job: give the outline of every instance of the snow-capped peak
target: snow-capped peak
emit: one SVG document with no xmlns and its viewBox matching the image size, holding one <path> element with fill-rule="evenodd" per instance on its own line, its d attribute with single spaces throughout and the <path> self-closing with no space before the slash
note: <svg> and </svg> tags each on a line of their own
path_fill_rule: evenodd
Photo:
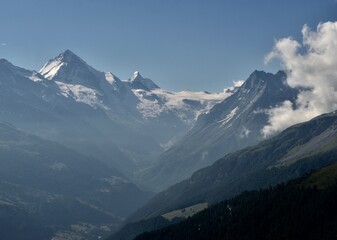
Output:
<svg viewBox="0 0 337 240">
<path fill-rule="evenodd" d="M 107 81 L 108 82 L 111 84 L 112 84 L 117 81 L 120 81 L 120 79 L 110 72 L 106 72 L 105 74 L 105 78 Z"/>
<path fill-rule="evenodd" d="M 95 88 L 99 88 L 99 81 L 105 78 L 104 73 L 96 70 L 90 66 L 83 60 L 71 51 L 67 50 L 60 54 L 55 58 L 48 61 L 39 72 L 46 78 L 50 80 L 74 84 L 78 84 Z"/>
<path fill-rule="evenodd" d="M 50 80 L 54 80 L 55 76 L 57 75 L 59 71 L 62 66 L 65 66 L 74 61 L 79 63 L 86 64 L 83 60 L 71 51 L 70 50 L 66 50 L 53 59 L 49 60 L 42 68 L 39 72 L 46 78 Z"/>
<path fill-rule="evenodd" d="M 66 50 L 58 55 L 58 56 L 53 59 L 50 60 L 50 62 L 55 61 L 57 61 L 65 63 L 69 63 L 73 61 L 79 61 L 85 63 L 81 58 L 71 51 L 71 50 L 68 49 Z M 46 66 L 48 64 L 47 62 Z"/>
<path fill-rule="evenodd" d="M 139 71 L 135 71 L 132 76 L 129 80 L 130 84 L 131 82 L 131 87 L 134 89 L 138 89 L 151 90 L 160 88 L 152 81 L 153 80 L 147 78 L 143 78 Z"/>
<path fill-rule="evenodd" d="M 73 61 L 71 60 L 76 59 L 84 62 L 83 60 L 74 53 L 71 50 L 67 49 L 58 56 L 60 58 L 64 61 L 66 62 Z"/>
<path fill-rule="evenodd" d="M 125 91 L 123 92 L 127 91 L 125 89 L 124 83 L 116 76 L 110 72 L 106 72 L 105 75 L 106 83 L 107 81 L 110 86 L 111 86 L 114 91 L 119 91 L 117 92 Z"/>
<path fill-rule="evenodd" d="M 139 71 L 135 71 L 132 76 L 130 80 L 132 82 L 139 80 L 137 79 L 141 79 L 144 77 L 141 76 Z"/>
</svg>

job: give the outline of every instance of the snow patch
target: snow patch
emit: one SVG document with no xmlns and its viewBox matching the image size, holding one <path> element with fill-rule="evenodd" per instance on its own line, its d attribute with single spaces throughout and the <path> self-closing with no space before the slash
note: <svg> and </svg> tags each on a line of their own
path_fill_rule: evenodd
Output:
<svg viewBox="0 0 337 240">
<path fill-rule="evenodd" d="M 155 89 L 151 91 L 162 100 L 167 108 L 168 109 L 176 113 L 179 118 L 189 124 L 193 124 L 196 120 L 199 115 L 207 112 L 216 104 L 222 101 L 233 94 L 229 92 L 225 93 L 216 93 L 198 92 L 186 91 L 176 92 L 172 92 L 166 91 L 162 89 Z"/>
<path fill-rule="evenodd" d="M 112 86 L 116 80 L 115 81 L 115 76 L 110 72 L 106 72 L 105 74 L 105 78 L 109 84 L 110 83 Z"/>
<path fill-rule="evenodd" d="M 69 84 L 61 82 L 55 81 L 55 82 L 58 86 L 60 90 L 62 95 L 66 97 L 70 97 L 74 99 L 75 101 L 83 103 L 91 106 L 95 108 L 101 107 L 102 108 L 108 110 L 108 107 L 104 105 L 102 101 L 101 102 L 100 97 L 102 97 L 102 94 L 96 90 L 85 86 L 74 84 Z"/>
<path fill-rule="evenodd" d="M 237 106 L 236 108 L 235 108 L 222 120 L 218 121 L 218 123 L 221 123 L 223 125 L 227 124 L 234 116 L 239 109 Z"/>
<path fill-rule="evenodd" d="M 163 112 L 167 110 L 165 106 L 165 105 L 160 104 L 158 100 L 152 92 L 139 89 L 134 89 L 132 90 L 135 95 L 140 101 L 137 105 L 137 110 L 142 114 L 143 118 L 147 119 L 148 118 L 153 118 L 157 117 Z"/>
<path fill-rule="evenodd" d="M 28 76 L 26 77 L 35 82 L 41 82 L 42 80 L 40 76 L 35 72 L 33 72 L 31 76 Z"/>
<path fill-rule="evenodd" d="M 51 79 L 56 75 L 59 70 L 64 64 L 65 63 L 60 60 L 55 60 L 50 62 L 50 61 L 45 64 L 39 72 L 46 78 L 50 80 Z"/>
</svg>

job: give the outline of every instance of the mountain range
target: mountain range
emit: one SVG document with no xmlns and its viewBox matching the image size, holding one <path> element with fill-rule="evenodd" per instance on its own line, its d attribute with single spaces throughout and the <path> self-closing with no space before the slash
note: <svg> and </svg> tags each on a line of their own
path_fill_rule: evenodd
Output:
<svg viewBox="0 0 337 240">
<path fill-rule="evenodd" d="M 4 59 L 0 59 L 0 99 L 0 120 L 10 123 L 23 130 L 47 139 L 64 144 L 83 154 L 94 156 L 108 165 L 116 168 L 132 179 L 136 172 L 146 167 L 156 159 L 158 155 L 171 145 L 176 138 L 188 130 L 194 123 L 199 114 L 208 111 L 211 107 L 231 94 L 230 92 L 217 94 L 212 94 L 205 92 L 196 92 L 186 91 L 174 93 L 159 88 L 152 80 L 142 77 L 139 72 L 135 72 L 129 80 L 121 80 L 110 72 L 101 72 L 89 66 L 86 62 L 69 50 L 67 50 L 55 58 L 48 61 L 39 72 L 19 68 Z"/>
<path fill-rule="evenodd" d="M 227 200 L 243 192 L 270 187 L 304 175 L 316 169 L 323 169 L 304 178 L 302 186 L 316 187 L 323 189 L 335 184 L 337 153 L 337 112 L 335 111 L 315 118 L 307 122 L 292 126 L 270 139 L 263 141 L 256 145 L 229 154 L 218 160 L 212 165 L 195 172 L 192 177 L 168 188 L 155 196 L 127 219 L 126 224 L 108 239 L 115 240 L 130 240 L 143 233 L 138 239 L 151 239 L 159 233 L 165 239 L 168 235 L 173 239 L 186 239 L 180 233 L 194 232 L 189 225 L 195 218 L 199 225 L 206 224 L 204 232 L 216 227 L 217 223 L 210 219 L 209 210 L 205 210 L 201 214 L 197 213 L 209 205 L 211 209 L 215 209 L 219 206 L 227 208 L 227 202 L 212 206 L 221 201 Z M 192 210 L 191 218 L 186 220 L 183 216 L 188 209 Z M 222 211 L 215 211 L 214 216 L 224 217 Z M 205 234 L 192 233 L 197 237 L 205 236 Z M 238 198 L 245 198 L 246 194 L 242 193 Z M 178 226 L 166 227 L 181 222 Z M 198 210 L 195 206 L 205 206 Z M 167 219 L 168 214 L 174 218 Z M 157 230 L 151 234 L 144 233 Z M 257 198 L 250 201 L 261 201 Z M 283 195 L 279 199 L 288 197 Z M 184 229 L 178 229 L 183 225 Z M 313 227 L 314 232 L 318 229 Z M 255 197 L 255 193 L 250 194 Z"/>
<path fill-rule="evenodd" d="M 212 165 L 197 171 L 188 179 L 170 187 L 158 194 L 128 219 L 134 221 L 158 216 L 170 211 L 187 207 L 199 203 L 207 203 L 211 204 L 234 196 L 243 191 L 263 188 L 301 176 L 313 170 L 336 162 L 337 150 L 337 111 L 314 118 L 307 122 L 292 126 L 270 139 L 263 141 L 256 145 L 229 154 L 218 160 Z"/>
<path fill-rule="evenodd" d="M 230 96 L 220 103 L 215 105 L 211 110 L 199 116 L 197 121 L 191 130 L 190 130 L 178 141 L 170 148 L 160 155 L 155 164 L 145 171 L 143 175 L 144 181 L 154 189 L 158 190 L 162 190 L 170 186 L 191 176 L 194 172 L 203 167 L 210 165 L 226 154 L 248 146 L 253 145 L 265 139 L 261 129 L 268 124 L 268 118 L 267 110 L 276 106 L 287 100 L 294 102 L 297 96 L 298 90 L 290 87 L 286 84 L 286 72 L 280 71 L 275 74 L 267 73 L 260 71 L 254 71 L 244 83 Z"/>
<path fill-rule="evenodd" d="M 71 51 L 66 50 L 46 63 L 39 71 L 27 70 L 16 66 L 4 59 L 0 59 L 0 211 L 0 221 L 3 227 L 0 234 L 8 239 L 95 239 L 107 236 L 124 222 L 125 226 L 110 239 L 131 239 L 143 231 L 155 230 L 182 221 L 209 206 L 235 196 L 243 191 L 264 188 L 301 176 L 311 171 L 336 162 L 337 136 L 337 113 L 333 112 L 322 115 L 307 122 L 295 125 L 272 137 L 263 135 L 262 129 L 269 124 L 268 110 L 288 101 L 296 104 L 296 98 L 301 90 L 290 87 L 286 82 L 287 74 L 283 71 L 273 74 L 255 70 L 242 85 L 226 89 L 222 93 L 194 92 L 190 91 L 172 92 L 163 89 L 150 79 L 144 77 L 136 70 L 128 80 L 121 80 L 112 73 L 96 70 Z"/>
<path fill-rule="evenodd" d="M 69 49 L 54 58 L 48 61 L 39 72 L 24 69 L 16 66 L 4 59 L 0 59 L 0 138 L 1 192 L 0 196 L 3 228 L 1 235 L 11 239 L 23 238 L 40 239 L 51 238 L 55 239 L 96 238 L 114 230 L 127 216 L 146 202 L 154 194 L 140 186 L 141 182 L 134 184 L 138 171 L 144 169 L 180 135 L 187 131 L 194 123 L 199 114 L 207 111 L 215 104 L 233 93 L 230 91 L 218 94 L 186 91 L 174 93 L 159 88 L 152 80 L 143 77 L 136 71 L 129 80 L 121 80 L 109 72 L 101 72 L 93 68 Z"/>
</svg>

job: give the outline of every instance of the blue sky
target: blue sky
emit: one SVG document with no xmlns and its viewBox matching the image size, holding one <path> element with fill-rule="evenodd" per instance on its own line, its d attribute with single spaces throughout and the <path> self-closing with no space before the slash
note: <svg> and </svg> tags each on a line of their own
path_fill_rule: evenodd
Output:
<svg viewBox="0 0 337 240">
<path fill-rule="evenodd" d="M 320 21 L 337 21 L 337 0 L 221 0 L 72 0 L 51 1 L 47 0 L 0 0 L 0 58 L 5 58 L 17 65 L 30 69 L 40 69 L 44 63 L 66 49 L 70 49 L 98 70 L 110 71 L 123 79 L 129 78 L 133 71 L 139 70 L 143 76 L 151 78 L 159 85 L 170 90 L 205 90 L 215 92 L 220 91 L 234 80 L 246 79 L 252 71 L 256 69 L 274 72 L 281 67 L 275 62 L 266 66 L 263 62 L 265 56 L 272 48 L 275 39 L 290 36 L 300 40 L 302 25 L 307 24 L 314 30 Z"/>
</svg>

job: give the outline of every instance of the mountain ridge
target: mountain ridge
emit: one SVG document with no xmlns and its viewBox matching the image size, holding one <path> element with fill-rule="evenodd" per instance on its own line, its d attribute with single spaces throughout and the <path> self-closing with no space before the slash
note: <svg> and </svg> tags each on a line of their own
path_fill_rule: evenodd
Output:
<svg viewBox="0 0 337 240">
<path fill-rule="evenodd" d="M 268 124 L 268 117 L 266 110 L 279 104 L 286 100 L 294 101 L 298 91 L 286 85 L 285 82 L 286 74 L 282 70 L 275 74 L 255 70 L 248 78 L 233 94 L 221 102 L 213 106 L 208 112 L 199 115 L 198 119 L 193 127 L 177 142 L 170 148 L 160 155 L 156 163 L 143 173 L 144 181 L 149 185 L 154 187 L 158 190 L 162 190 L 171 185 L 191 176 L 192 173 L 200 168 L 208 166 L 227 153 L 255 144 L 264 139 L 261 129 Z"/>
<path fill-rule="evenodd" d="M 134 179 L 140 170 L 146 168 L 168 146 L 174 142 L 176 137 L 186 132 L 195 121 L 197 116 L 224 98 L 230 95 L 229 93 L 217 94 L 195 93 L 191 92 L 175 93 L 166 91 L 158 87 L 152 80 L 143 77 L 136 72 L 133 80 L 121 80 L 111 72 L 104 72 L 96 70 L 68 49 L 46 63 L 42 68 L 40 73 L 17 67 L 5 60 L 0 61 L 1 107 L 0 120 L 11 122 L 17 127 L 50 140 L 66 144 L 82 154 L 95 156 L 100 160 L 111 166 L 116 167 L 125 174 Z M 138 83 L 138 87 L 133 85 L 133 82 Z"/>
<path fill-rule="evenodd" d="M 280 184 L 274 187 L 257 191 L 244 192 L 232 198 L 211 206 L 207 209 L 194 216 L 180 223 L 154 231 L 146 232 L 134 238 L 135 240 L 168 239 L 172 240 L 177 239 L 270 239 L 333 239 L 336 234 L 337 219 L 333 209 L 337 209 L 335 198 L 337 193 L 336 177 L 337 173 L 335 163 L 298 179 L 293 180 L 287 183 Z"/>
<path fill-rule="evenodd" d="M 336 111 L 319 116 L 307 122 L 295 125 L 286 129 L 279 134 L 272 138 L 261 142 L 259 144 L 228 154 L 210 166 L 196 171 L 190 178 L 170 187 L 158 194 L 145 205 L 130 217 L 128 221 L 134 221 L 154 217 L 173 210 L 187 207 L 194 204 L 203 202 L 212 203 L 231 197 L 245 190 L 252 190 L 272 185 L 298 177 L 310 171 L 336 162 L 337 150 L 337 112 Z M 309 149 L 306 148 L 306 144 L 314 140 L 320 140 L 322 136 L 329 136 L 329 142 L 325 138 L 325 143 Z M 302 150 L 306 150 L 297 158 L 284 164 L 284 158 L 287 154 Z"/>
</svg>

